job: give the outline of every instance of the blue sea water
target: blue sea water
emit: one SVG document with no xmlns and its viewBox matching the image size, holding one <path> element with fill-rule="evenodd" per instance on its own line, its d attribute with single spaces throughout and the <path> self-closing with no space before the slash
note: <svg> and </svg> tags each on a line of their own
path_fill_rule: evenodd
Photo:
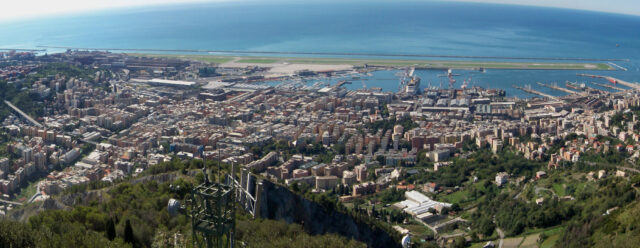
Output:
<svg viewBox="0 0 640 248">
<path fill-rule="evenodd" d="M 629 62 L 615 62 L 630 71 L 585 72 L 596 74 L 604 74 L 631 81 L 640 81 L 640 16 L 635 16 L 561 9 L 504 5 L 452 2 L 400 0 L 396 1 L 316 2 L 265 2 L 250 1 L 176 5 L 129 9 L 110 10 L 63 16 L 45 17 L 35 19 L 0 22 L 0 48 L 34 48 L 40 45 L 101 48 L 192 49 L 306 52 L 338 52 L 405 54 L 436 54 L 481 56 L 603 58 L 629 59 Z M 490 70 L 483 74 L 463 71 L 459 81 L 471 77 L 477 86 L 506 89 L 509 96 L 526 97 L 531 96 L 510 87 L 514 84 L 527 84 L 559 82 L 593 80 L 575 77 L 576 71 L 546 71 Z M 391 80 L 394 72 L 378 72 L 366 82 L 368 87 L 381 87 L 386 90 L 397 91 L 397 80 Z M 440 85 L 436 71 L 417 71 L 424 84 Z M 563 93 L 539 87 L 541 91 L 557 95 Z"/>
</svg>

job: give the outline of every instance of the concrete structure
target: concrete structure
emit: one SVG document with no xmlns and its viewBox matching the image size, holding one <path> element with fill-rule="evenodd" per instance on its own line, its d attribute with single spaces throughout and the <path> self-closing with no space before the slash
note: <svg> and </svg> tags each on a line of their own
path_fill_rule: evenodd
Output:
<svg viewBox="0 0 640 248">
<path fill-rule="evenodd" d="M 316 177 L 316 189 L 319 190 L 329 190 L 334 188 L 339 184 L 340 180 L 337 176 L 318 176 L 320 177 Z"/>
</svg>

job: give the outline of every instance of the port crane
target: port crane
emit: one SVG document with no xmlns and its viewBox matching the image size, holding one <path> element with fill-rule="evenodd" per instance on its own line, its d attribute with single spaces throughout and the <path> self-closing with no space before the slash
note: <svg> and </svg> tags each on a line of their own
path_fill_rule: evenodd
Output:
<svg viewBox="0 0 640 248">
<path fill-rule="evenodd" d="M 471 77 L 469 77 L 468 80 L 464 80 L 462 85 L 461 86 L 462 89 L 466 89 L 467 88 L 470 81 L 471 81 Z"/>
<path fill-rule="evenodd" d="M 408 72 L 409 71 L 405 70 L 402 76 L 402 79 L 400 81 L 399 92 L 401 92 L 404 88 L 407 82 L 406 81 L 406 80 L 408 76 Z"/>
<path fill-rule="evenodd" d="M 453 88 L 454 83 L 455 85 L 456 80 L 453 78 L 454 74 L 452 73 L 452 69 L 449 69 L 447 75 L 449 82 L 449 90 L 452 90 Z"/>
<path fill-rule="evenodd" d="M 406 85 L 412 80 L 415 80 L 414 74 L 415 72 L 415 68 L 412 67 L 409 71 L 409 69 L 405 70 L 405 71 L 400 82 L 400 87 L 399 91 L 403 91 L 404 90 Z"/>
</svg>

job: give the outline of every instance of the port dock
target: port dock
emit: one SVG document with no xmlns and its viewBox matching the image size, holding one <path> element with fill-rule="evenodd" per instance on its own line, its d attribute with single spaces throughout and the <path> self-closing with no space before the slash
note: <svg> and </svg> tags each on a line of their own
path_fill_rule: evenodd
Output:
<svg viewBox="0 0 640 248">
<path fill-rule="evenodd" d="M 579 92 L 574 91 L 564 88 L 557 86 L 558 85 L 545 84 L 538 82 L 537 84 L 544 87 L 550 88 L 555 90 L 564 92 L 570 94 L 579 94 Z"/>
<path fill-rule="evenodd" d="M 628 69 L 612 62 L 608 62 L 608 64 L 615 68 L 616 68 L 623 71 L 628 71 Z"/>
<path fill-rule="evenodd" d="M 555 100 L 560 100 L 558 97 L 547 94 L 533 89 L 529 86 L 522 87 L 514 85 L 511 86 L 514 88 L 519 89 L 523 91 L 528 93 L 537 95 Z"/>
<path fill-rule="evenodd" d="M 614 84 L 620 84 L 637 90 L 640 89 L 640 85 L 636 83 L 633 83 L 622 80 L 608 76 L 597 75 L 585 74 L 577 74 L 577 76 L 586 77 L 597 78 L 601 78 L 606 79 L 610 82 Z"/>
<path fill-rule="evenodd" d="M 607 88 L 608 88 L 620 91 L 624 91 L 627 90 L 619 87 L 618 87 L 607 84 L 603 84 L 595 82 L 591 82 L 592 84 Z"/>
</svg>

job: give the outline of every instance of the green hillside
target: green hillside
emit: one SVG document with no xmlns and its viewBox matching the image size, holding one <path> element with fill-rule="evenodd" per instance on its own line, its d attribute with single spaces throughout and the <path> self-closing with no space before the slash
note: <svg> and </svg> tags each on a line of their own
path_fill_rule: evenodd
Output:
<svg viewBox="0 0 640 248">
<path fill-rule="evenodd" d="M 191 221 L 186 214 L 170 215 L 166 209 L 168 200 L 173 197 L 184 203 L 194 185 L 200 183 L 203 177 L 199 171 L 194 177 L 188 176 L 199 163 L 175 161 L 158 165 L 152 169 L 148 170 L 147 179 L 153 174 L 177 174 L 177 179 L 169 182 L 159 183 L 156 178 L 135 184 L 129 179 L 114 185 L 107 185 L 103 183 L 95 183 L 70 189 L 62 195 L 44 203 L 31 203 L 9 214 L 22 213 L 22 222 L 7 220 L 0 221 L 0 247 L 172 247 L 175 241 L 179 247 L 191 247 Z M 336 235 L 308 235 L 300 225 L 271 220 L 258 219 L 252 220 L 240 210 L 238 210 L 236 234 L 236 243 L 246 247 L 365 247 L 365 244 Z M 59 202 L 74 201 L 73 206 L 56 209 L 54 201 Z"/>
</svg>

